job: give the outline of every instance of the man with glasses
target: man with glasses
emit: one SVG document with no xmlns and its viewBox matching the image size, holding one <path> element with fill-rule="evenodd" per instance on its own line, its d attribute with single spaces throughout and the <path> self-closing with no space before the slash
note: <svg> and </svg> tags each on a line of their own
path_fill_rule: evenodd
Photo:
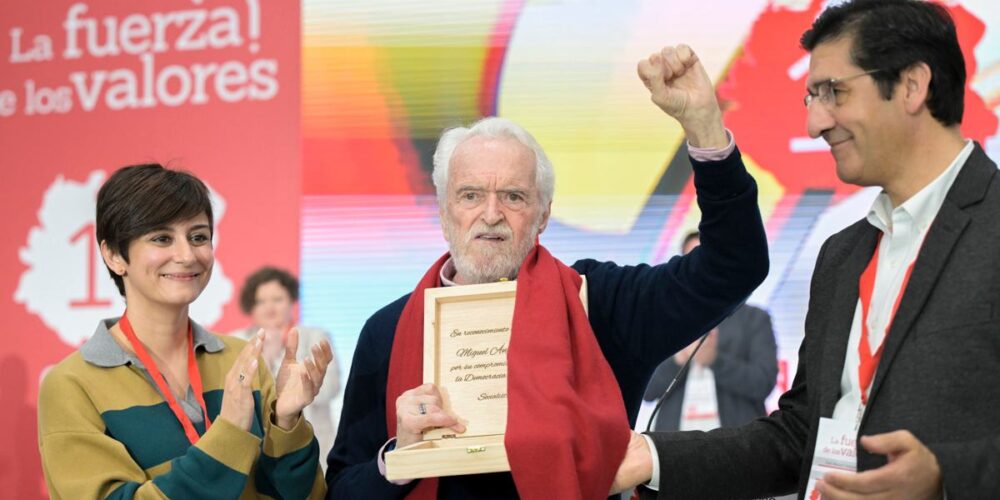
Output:
<svg viewBox="0 0 1000 500">
<path fill-rule="evenodd" d="M 800 44 L 811 53 L 806 103 L 808 133 L 829 143 L 840 180 L 861 186 L 883 188 L 867 216 L 826 241 L 816 262 L 798 369 L 791 389 L 779 400 L 779 411 L 738 428 L 707 432 L 657 433 L 647 436 L 652 454 L 639 445 L 631 449 L 619 472 L 624 486 L 645 482 L 659 490 L 656 498 L 757 498 L 798 491 L 801 498 L 994 498 L 1000 490 L 1000 349 L 1000 265 L 1000 185 L 996 167 L 979 145 L 961 135 L 966 72 L 953 21 L 941 5 L 907 0 L 857 0 L 827 8 L 803 36 Z"/>
</svg>

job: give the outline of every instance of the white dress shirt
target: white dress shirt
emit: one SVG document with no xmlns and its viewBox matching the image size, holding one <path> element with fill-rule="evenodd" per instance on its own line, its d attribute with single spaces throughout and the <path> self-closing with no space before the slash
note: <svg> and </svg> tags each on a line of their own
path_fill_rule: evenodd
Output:
<svg viewBox="0 0 1000 500">
<path fill-rule="evenodd" d="M 953 162 L 934 180 L 898 207 L 893 208 L 889 197 L 884 191 L 879 194 L 867 216 L 867 221 L 882 232 L 875 280 L 868 317 L 869 341 L 870 352 L 875 353 L 884 340 L 887 326 L 891 324 L 893 310 L 907 271 L 916 258 L 924 239 L 957 175 L 973 150 L 973 142 L 968 140 Z M 861 302 L 859 298 L 855 311 L 849 338 L 841 381 L 841 396 L 836 405 L 832 417 L 838 420 L 858 420 L 861 403 L 861 389 L 858 377 L 859 357 L 858 350 L 861 334 Z"/>
</svg>

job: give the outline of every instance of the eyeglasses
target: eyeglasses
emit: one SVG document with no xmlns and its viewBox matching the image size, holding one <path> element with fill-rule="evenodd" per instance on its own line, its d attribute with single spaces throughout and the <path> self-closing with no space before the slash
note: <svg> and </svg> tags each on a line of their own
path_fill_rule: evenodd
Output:
<svg viewBox="0 0 1000 500">
<path fill-rule="evenodd" d="M 850 89 L 845 89 L 835 88 L 838 84 L 881 71 L 880 69 L 874 69 L 858 74 L 842 78 L 832 78 L 815 84 L 815 91 L 811 90 L 807 88 L 807 93 L 803 98 L 804 105 L 808 108 L 813 101 L 817 100 L 825 106 L 838 105 L 842 104 L 842 100 L 839 96 L 847 93 Z"/>
</svg>

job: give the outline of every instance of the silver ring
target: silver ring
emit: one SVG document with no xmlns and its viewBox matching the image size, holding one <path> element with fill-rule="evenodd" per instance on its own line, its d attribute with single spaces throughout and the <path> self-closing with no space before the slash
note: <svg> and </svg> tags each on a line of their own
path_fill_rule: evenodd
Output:
<svg viewBox="0 0 1000 500">
<path fill-rule="evenodd" d="M 246 378 L 245 374 L 241 372 L 238 377 L 239 382 L 243 382 Z"/>
<path fill-rule="evenodd" d="M 427 414 L 426 405 L 423 403 L 419 403 L 418 406 L 418 411 L 420 415 L 425 415 Z"/>
</svg>

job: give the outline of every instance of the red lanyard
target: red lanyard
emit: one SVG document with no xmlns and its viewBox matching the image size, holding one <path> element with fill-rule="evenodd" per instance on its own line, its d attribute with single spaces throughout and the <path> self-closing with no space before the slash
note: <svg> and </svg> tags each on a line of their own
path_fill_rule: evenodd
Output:
<svg viewBox="0 0 1000 500">
<path fill-rule="evenodd" d="M 155 362 L 135 334 L 128 319 L 126 310 L 119 322 L 119 326 L 131 344 L 137 356 L 146 368 L 154 382 L 164 396 L 169 407 L 182 426 L 189 441 L 194 444 L 198 441 L 199 437 L 190 419 L 180 406 Z M 188 367 L 189 381 L 196 398 L 202 409 L 206 432 L 211 424 L 202 392 L 202 382 L 193 347 L 193 329 L 189 319 L 188 326 Z"/>
<path fill-rule="evenodd" d="M 885 334 L 876 352 L 872 355 L 869 340 L 868 318 L 877 271 L 880 242 L 883 235 L 879 234 L 874 254 L 859 280 L 859 296 L 862 308 L 861 329 L 861 336 L 858 347 L 859 360 L 858 377 L 860 388 L 862 405 L 867 405 L 867 394 L 883 352 L 885 338 L 888 334 L 913 270 L 916 258 L 909 265 L 896 297 L 890 318 L 885 328 Z"/>
</svg>

